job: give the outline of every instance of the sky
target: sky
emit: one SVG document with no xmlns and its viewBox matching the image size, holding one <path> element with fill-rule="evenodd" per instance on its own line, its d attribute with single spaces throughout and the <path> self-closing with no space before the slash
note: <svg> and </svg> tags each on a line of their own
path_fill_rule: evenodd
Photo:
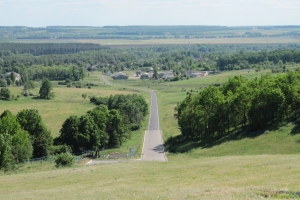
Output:
<svg viewBox="0 0 300 200">
<path fill-rule="evenodd" d="M 60 26 L 94 26 L 117 25 L 121 26 L 126 25 L 209 25 L 232 26 L 253 26 L 276 25 L 300 25 L 300 0 L 0 0 L 0 26 L 27 26 L 31 27 Z"/>
</svg>

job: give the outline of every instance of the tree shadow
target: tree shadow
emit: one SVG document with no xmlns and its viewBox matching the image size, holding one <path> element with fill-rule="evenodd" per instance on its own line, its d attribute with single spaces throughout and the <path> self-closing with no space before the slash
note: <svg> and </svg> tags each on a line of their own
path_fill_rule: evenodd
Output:
<svg viewBox="0 0 300 200">
<path fill-rule="evenodd" d="M 32 99 L 39 100 L 37 99 L 41 99 L 40 96 L 33 96 Z"/>
<path fill-rule="evenodd" d="M 292 130 L 291 130 L 290 134 L 292 135 L 296 135 L 300 133 L 300 124 L 296 124 Z"/>
<path fill-rule="evenodd" d="M 228 134 L 229 135 L 218 137 L 214 137 L 201 139 L 191 139 L 186 137 L 182 135 L 179 135 L 174 137 L 170 137 L 165 143 L 165 147 L 166 151 L 173 153 L 183 153 L 191 151 L 193 149 L 201 148 L 202 149 L 213 148 L 211 147 L 217 146 L 223 143 L 231 141 L 236 141 L 241 140 L 245 138 L 255 138 L 263 134 L 268 132 L 269 130 L 265 129 L 264 130 L 260 130 L 258 131 L 252 132 L 245 130 L 240 130 L 236 132 Z M 272 129 L 273 130 L 276 128 Z"/>
</svg>

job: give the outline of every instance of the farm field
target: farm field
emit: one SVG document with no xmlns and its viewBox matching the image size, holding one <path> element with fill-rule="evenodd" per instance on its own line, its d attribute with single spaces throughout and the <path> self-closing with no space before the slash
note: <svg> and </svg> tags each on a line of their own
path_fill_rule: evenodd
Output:
<svg viewBox="0 0 300 200">
<path fill-rule="evenodd" d="M 77 43 L 75 42 L 84 43 L 92 43 L 101 44 L 101 45 L 114 47 L 121 46 L 134 46 L 157 45 L 172 45 L 172 44 L 176 45 L 199 44 L 281 44 L 300 43 L 300 39 L 295 38 L 291 37 L 262 37 L 260 38 L 215 38 L 193 39 L 160 39 L 138 40 L 114 39 L 22 39 L 12 40 L 12 42 L 25 43 L 63 43 L 70 42 Z"/>
</svg>

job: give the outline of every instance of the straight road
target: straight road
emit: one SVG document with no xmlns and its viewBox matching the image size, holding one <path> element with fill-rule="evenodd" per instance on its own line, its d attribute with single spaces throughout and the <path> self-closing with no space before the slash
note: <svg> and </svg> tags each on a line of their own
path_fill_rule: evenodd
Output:
<svg viewBox="0 0 300 200">
<path fill-rule="evenodd" d="M 149 161 L 167 161 L 164 150 L 163 140 L 162 137 L 162 133 L 160 129 L 159 122 L 157 99 L 155 92 L 150 90 L 151 100 L 150 117 L 149 119 L 148 130 L 145 132 L 143 149 L 142 154 L 142 160 Z"/>
<path fill-rule="evenodd" d="M 100 75 L 100 79 L 107 85 L 111 85 L 110 81 L 109 83 L 108 80 L 102 75 Z"/>
</svg>

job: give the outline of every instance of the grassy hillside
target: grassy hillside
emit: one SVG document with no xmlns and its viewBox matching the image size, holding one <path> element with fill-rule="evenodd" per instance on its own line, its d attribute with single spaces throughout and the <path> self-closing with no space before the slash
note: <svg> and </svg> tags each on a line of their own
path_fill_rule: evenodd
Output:
<svg viewBox="0 0 300 200">
<path fill-rule="evenodd" d="M 284 156 L 274 155 L 244 156 L 204 157 L 200 159 L 191 157 L 188 155 L 171 155 L 168 163 L 152 162 L 128 162 L 115 164 L 53 170 L 41 172 L 22 174 L 15 174 L 7 176 L 1 176 L 0 188 L 1 198 L 6 199 L 257 199 L 262 198 L 262 194 L 270 194 L 275 190 L 284 190 L 295 191 L 299 190 L 300 168 L 300 160 L 298 155 L 288 155 Z"/>
<path fill-rule="evenodd" d="M 6 175 L 0 172 L 0 192 L 3 199 L 89 199 L 257 199 L 268 197 L 298 198 L 300 195 L 286 194 L 279 194 L 278 191 L 284 191 L 299 192 L 300 176 L 300 127 L 291 123 L 287 123 L 276 129 L 246 134 L 234 135 L 230 138 L 223 138 L 216 141 L 182 141 L 178 142 L 174 153 L 167 153 L 169 162 L 143 162 L 135 160 L 116 164 L 92 166 L 82 166 L 87 160 L 72 168 L 62 169 L 56 169 L 53 163 L 25 165 L 17 172 Z M 229 72 L 200 79 L 192 79 L 178 82 L 178 85 L 174 83 L 150 84 L 149 89 L 155 89 L 158 97 L 160 124 L 165 140 L 172 136 L 176 136 L 180 134 L 174 114 L 174 108 L 186 95 L 187 91 L 199 89 L 200 85 L 215 83 L 222 83 L 230 77 L 243 72 L 247 78 L 253 78 L 266 72 L 256 72 L 252 70 L 248 73 L 243 71 Z M 102 86 L 88 91 L 101 95 L 117 92 L 130 92 L 134 89 L 148 89 L 148 87 L 139 85 L 140 80 L 131 80 L 125 86 L 124 82 L 115 82 L 113 87 Z M 121 148 L 126 151 L 126 147 L 134 144 L 142 139 L 142 131 L 133 135 L 132 139 L 126 142 Z M 81 98 L 81 93 L 72 93 L 77 106 L 90 104 Z M 88 107 L 84 106 L 80 112 L 84 112 Z M 141 93 L 149 99 L 147 92 Z M 122 91 L 117 88 L 127 87 Z M 181 90 L 185 86 L 186 91 Z M 43 110 L 42 104 L 39 109 Z"/>
</svg>

